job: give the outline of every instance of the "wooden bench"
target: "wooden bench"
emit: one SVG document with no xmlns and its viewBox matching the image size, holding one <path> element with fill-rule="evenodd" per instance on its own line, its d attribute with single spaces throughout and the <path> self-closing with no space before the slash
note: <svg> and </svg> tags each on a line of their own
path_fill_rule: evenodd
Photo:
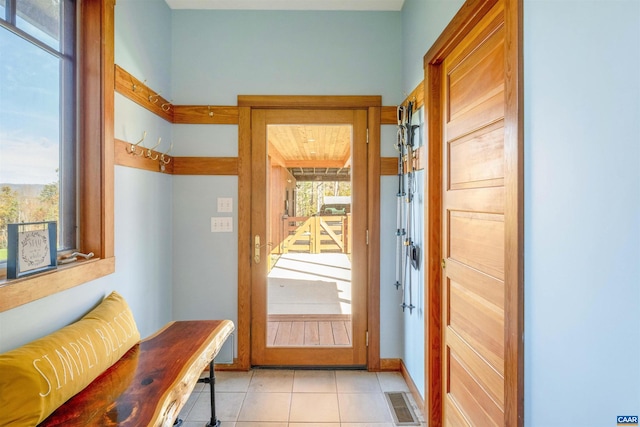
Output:
<svg viewBox="0 0 640 427">
<path fill-rule="evenodd" d="M 199 379 L 202 372 L 209 366 L 209 381 L 211 389 L 211 420 L 208 426 L 220 425 L 215 413 L 215 392 L 214 359 L 227 338 L 235 328 L 230 320 L 202 320 L 198 321 L 178 321 L 170 323 L 157 333 L 135 345 L 116 363 L 95 379 L 92 383 L 61 406 L 39 425 L 44 426 L 129 426 L 133 427 L 150 426 L 172 426 L 182 423 L 176 418 Z"/>
</svg>

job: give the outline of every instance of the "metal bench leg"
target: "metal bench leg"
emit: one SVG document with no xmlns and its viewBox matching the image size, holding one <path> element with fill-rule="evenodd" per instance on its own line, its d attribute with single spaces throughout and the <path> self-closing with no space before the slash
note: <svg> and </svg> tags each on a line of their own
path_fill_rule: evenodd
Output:
<svg viewBox="0 0 640 427">
<path fill-rule="evenodd" d="M 220 420 L 217 419 L 215 407 L 215 378 L 214 359 L 210 363 L 209 375 L 209 379 L 211 398 L 211 420 L 207 427 L 219 427 L 221 423 Z"/>
<path fill-rule="evenodd" d="M 221 423 L 217 418 L 215 408 L 215 379 L 214 360 L 210 361 L 209 374 L 209 378 L 202 378 L 197 382 L 209 383 L 210 387 L 211 420 L 205 427 L 219 427 Z"/>
</svg>

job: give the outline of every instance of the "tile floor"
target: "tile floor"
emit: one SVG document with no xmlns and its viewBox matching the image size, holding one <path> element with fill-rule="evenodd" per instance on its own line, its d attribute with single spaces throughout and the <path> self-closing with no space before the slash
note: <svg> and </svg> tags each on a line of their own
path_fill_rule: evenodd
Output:
<svg viewBox="0 0 640 427">
<path fill-rule="evenodd" d="M 402 376 L 395 372 L 373 373 L 364 371 L 292 370 L 255 370 L 248 372 L 216 372 L 216 412 L 224 427 L 395 427 L 393 419 L 384 395 L 385 391 L 406 392 L 417 416 L 425 427 L 423 415 L 419 412 Z M 203 427 L 210 419 L 210 393 L 208 384 L 198 384 L 179 415 L 184 421 L 183 427 Z"/>
</svg>

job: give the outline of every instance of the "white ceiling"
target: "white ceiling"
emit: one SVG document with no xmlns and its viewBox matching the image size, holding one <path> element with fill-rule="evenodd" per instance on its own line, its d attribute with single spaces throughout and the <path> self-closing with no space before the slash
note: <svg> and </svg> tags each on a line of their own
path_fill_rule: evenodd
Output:
<svg viewBox="0 0 640 427">
<path fill-rule="evenodd" d="M 208 9 L 231 10 L 301 10 L 324 11 L 400 11 L 405 0 L 166 0 L 167 4 L 173 9 Z"/>
</svg>

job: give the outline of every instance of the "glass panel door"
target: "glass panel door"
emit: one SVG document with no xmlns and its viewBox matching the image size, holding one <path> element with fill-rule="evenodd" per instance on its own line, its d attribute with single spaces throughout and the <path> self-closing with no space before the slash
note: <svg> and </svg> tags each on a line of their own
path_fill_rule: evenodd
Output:
<svg viewBox="0 0 640 427">
<path fill-rule="evenodd" d="M 366 366 L 367 284 L 367 248 L 366 244 L 367 210 L 366 110 L 257 110 L 252 111 L 252 142 L 251 219 L 252 241 L 251 296 L 251 364 L 256 366 Z"/>
</svg>

